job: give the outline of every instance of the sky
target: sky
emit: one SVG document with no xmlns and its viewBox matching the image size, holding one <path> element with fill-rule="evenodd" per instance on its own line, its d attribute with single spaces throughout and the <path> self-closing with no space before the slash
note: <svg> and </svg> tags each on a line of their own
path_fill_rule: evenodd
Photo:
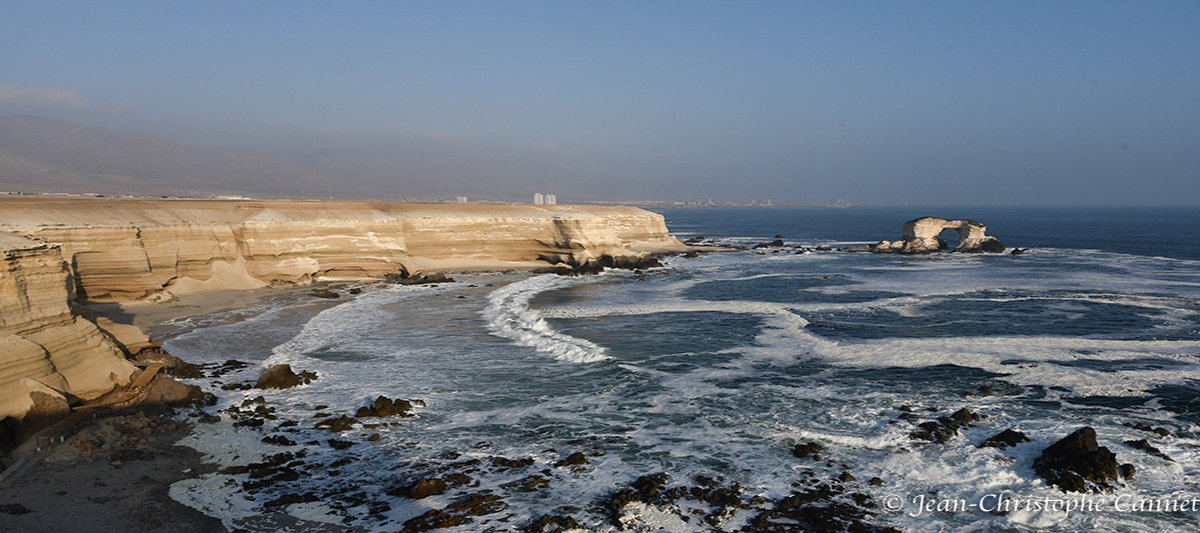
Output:
<svg viewBox="0 0 1200 533">
<path fill-rule="evenodd" d="M 531 197 L 534 187 L 561 199 L 758 200 L 809 205 L 835 203 L 882 205 L 1200 204 L 1200 2 L 743 1 L 362 1 L 156 2 L 7 0 L 0 2 L 0 114 L 53 116 L 121 132 L 146 132 L 185 144 L 236 149 L 298 160 L 332 151 L 367 160 L 402 192 L 408 182 L 434 179 L 447 195 Z"/>
</svg>

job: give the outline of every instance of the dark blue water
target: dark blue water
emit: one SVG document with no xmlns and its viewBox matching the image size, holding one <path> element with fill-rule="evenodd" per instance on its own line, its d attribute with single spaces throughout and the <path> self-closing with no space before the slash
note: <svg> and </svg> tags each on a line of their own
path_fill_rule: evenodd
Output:
<svg viewBox="0 0 1200 533">
<path fill-rule="evenodd" d="M 758 236 L 769 239 L 776 234 L 818 242 L 833 241 L 868 242 L 900 239 L 903 222 L 926 216 L 950 219 L 970 219 L 986 224 L 989 233 L 1010 248 L 1035 248 L 1046 247 L 1081 250 L 1095 250 L 1134 255 L 1200 260 L 1200 208 L 1183 207 L 877 207 L 870 208 L 674 209 L 661 210 L 671 231 L 685 238 L 702 234 L 709 237 Z"/>
</svg>

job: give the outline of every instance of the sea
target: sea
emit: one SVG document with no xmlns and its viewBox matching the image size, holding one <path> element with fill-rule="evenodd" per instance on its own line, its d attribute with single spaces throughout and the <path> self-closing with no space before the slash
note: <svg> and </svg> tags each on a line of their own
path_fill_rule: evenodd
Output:
<svg viewBox="0 0 1200 533">
<path fill-rule="evenodd" d="M 204 452 L 216 471 L 172 485 L 171 496 L 241 531 L 400 531 L 426 512 L 460 512 L 463 502 L 496 496 L 446 531 L 529 531 L 541 516 L 569 517 L 588 531 L 741 531 L 764 509 L 815 484 L 848 487 L 830 500 L 864 511 L 860 519 L 871 528 L 950 532 L 1101 531 L 1200 531 L 1200 209 L 1123 207 L 926 207 L 683 209 L 661 211 L 673 236 L 742 250 L 665 257 L 661 268 L 575 277 L 508 272 L 454 275 L 456 282 L 425 286 L 340 285 L 336 301 L 296 292 L 246 309 L 173 320 L 166 350 L 211 372 L 233 359 L 251 366 L 194 382 L 220 398 L 207 412 L 223 415 L 181 442 Z M 1064 493 L 1035 474 L 1033 463 L 1046 447 L 1085 426 L 1136 475 L 1096 494 Z M 900 238 L 903 222 L 923 216 L 977 220 L 1009 248 L 1026 253 L 891 255 L 837 250 Z M 708 504 L 687 499 L 614 511 L 605 503 L 640 477 L 667 473 L 665 488 L 706 483 L 735 488 L 747 507 L 707 520 Z M 417 400 L 411 417 L 361 419 L 351 430 L 335 433 L 313 427 L 324 417 L 351 415 L 380 396 Z M 313 383 L 287 390 L 222 390 L 221 385 L 253 381 L 268 365 L 285 364 L 320 375 Z M 300 477 L 247 491 L 248 473 L 221 469 L 256 462 L 287 452 Z M 940 443 L 914 438 L 918 424 L 965 409 L 981 417 Z M 236 425 L 243 403 L 261 395 L 273 417 L 260 426 Z M 462 473 L 442 494 L 411 500 L 402 489 L 421 479 L 447 479 Z M 1029 439 L 1010 448 L 980 447 L 987 439 L 1011 428 Z M 821 446 L 817 459 L 796 456 L 794 448 L 811 442 Z M 778 530 L 805 531 L 804 523 L 777 519 Z M 285 435 L 292 447 L 262 443 L 270 435 Z M 753 248 L 779 235 L 786 247 Z M 587 462 L 568 466 L 562 461 L 578 451 Z M 297 504 L 279 498 L 288 494 L 309 495 Z M 1145 439 L 1152 449 L 1125 444 Z M 955 231 L 942 234 L 953 248 Z"/>
</svg>

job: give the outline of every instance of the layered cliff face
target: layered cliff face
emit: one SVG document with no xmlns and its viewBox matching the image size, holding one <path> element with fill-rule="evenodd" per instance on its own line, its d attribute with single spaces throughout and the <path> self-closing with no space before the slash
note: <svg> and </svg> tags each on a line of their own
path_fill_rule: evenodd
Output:
<svg viewBox="0 0 1200 533">
<path fill-rule="evenodd" d="M 275 281 L 303 283 L 319 279 L 356 279 L 380 277 L 389 273 L 439 269 L 470 270 L 537 267 L 558 262 L 576 264 L 601 255 L 626 256 L 649 251 L 682 250 L 686 246 L 668 235 L 662 216 L 635 208 L 600 206 L 552 206 L 281 200 L 251 201 L 39 198 L 0 198 L 0 227 L 59 245 L 74 274 L 79 295 L 92 300 L 135 300 L 203 290 L 260 287 Z"/>
<path fill-rule="evenodd" d="M 127 362 L 119 348 L 91 322 L 74 314 L 71 309 L 70 275 L 58 247 L 29 240 L 12 234 L 0 233 L 0 417 L 25 418 L 43 396 L 56 396 L 65 403 L 63 392 L 83 399 L 91 399 L 111 390 L 115 385 L 128 383 L 135 367 Z"/>
</svg>

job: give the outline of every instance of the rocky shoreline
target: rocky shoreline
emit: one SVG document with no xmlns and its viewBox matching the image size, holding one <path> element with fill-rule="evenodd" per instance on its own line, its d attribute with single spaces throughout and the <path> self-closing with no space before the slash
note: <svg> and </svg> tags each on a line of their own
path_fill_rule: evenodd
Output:
<svg viewBox="0 0 1200 533">
<path fill-rule="evenodd" d="M 321 520 L 337 530 L 391 530 L 412 533 L 472 524 L 477 518 L 510 510 L 509 496 L 539 492 L 571 476 L 587 475 L 605 451 L 587 436 L 570 442 L 574 450 L 547 450 L 538 456 L 514 457 L 487 454 L 446 452 L 439 462 L 380 465 L 372 478 L 350 477 L 344 469 L 362 460 L 353 453 L 337 455 L 328 452 L 360 449 L 379 439 L 377 430 L 416 415 L 425 405 L 421 400 L 380 397 L 348 414 L 318 409 L 309 420 L 278 418 L 276 408 L 261 395 L 221 411 L 220 417 L 204 415 L 200 422 L 212 424 L 215 431 L 235 431 L 243 440 L 237 458 L 221 457 L 205 476 L 204 486 L 234 486 L 233 497 L 254 501 L 253 508 L 260 516 L 241 519 L 236 527 L 279 520 L 291 505 L 311 505 L 325 513 Z M 724 531 L 778 532 L 794 530 L 789 524 L 805 524 L 820 531 L 893 532 L 899 530 L 879 524 L 878 506 L 860 487 L 882 483 L 878 478 L 860 482 L 844 468 L 838 477 L 824 477 L 821 456 L 798 452 L 783 465 L 804 458 L 815 466 L 802 469 L 792 493 L 780 498 L 766 498 L 745 492 L 739 484 L 716 476 L 677 480 L 669 472 L 642 476 L 612 489 L 606 497 L 554 514 L 542 514 L 512 527 L 531 533 L 578 531 L 643 531 L 647 515 L 669 530 Z M 225 383 L 225 391 L 320 386 L 320 376 L 281 365 L 268 368 L 256 382 Z M 430 509 L 401 521 L 391 520 L 389 511 L 417 501 Z M 235 360 L 207 369 L 207 377 L 219 377 L 248 365 Z M 257 452 L 245 444 L 255 441 L 261 446 Z"/>
<path fill-rule="evenodd" d="M 108 418 L 59 447 L 52 459 L 19 485 L 0 492 L 3 513 L 15 512 L 13 524 L 37 523 L 38 515 L 64 502 L 89 508 L 105 504 L 106 510 L 89 516 L 89 527 L 96 531 L 130 531 L 126 524 L 133 519 L 149 524 L 145 530 L 208 531 L 236 530 L 267 531 L 293 526 L 308 531 L 361 531 L 377 529 L 416 532 L 491 521 L 517 510 L 513 501 L 596 471 L 612 444 L 603 436 L 581 436 L 564 447 L 529 456 L 490 455 L 485 447 L 448 453 L 436 461 L 419 463 L 398 462 L 374 466 L 372 477 L 361 476 L 364 459 L 355 457 L 373 446 L 381 429 L 420 414 L 425 407 L 418 398 L 378 398 L 357 408 L 337 410 L 316 406 L 310 418 L 278 416 L 275 405 L 256 391 L 289 386 L 322 387 L 320 376 L 287 367 L 260 374 L 253 364 L 232 360 L 199 368 L 208 390 L 243 391 L 247 399 L 218 413 L 211 408 L 182 411 L 173 417 L 158 413 Z M 604 496 L 510 523 L 516 530 L 534 532 L 589 531 L 639 531 L 651 526 L 683 531 L 791 531 L 796 523 L 817 531 L 894 531 L 874 494 L 889 481 L 829 459 L 832 443 L 796 442 L 791 454 L 779 456 L 779 466 L 795 473 L 794 491 L 766 499 L 721 476 L 684 478 L 670 472 L 648 473 L 611 488 Z M 1094 431 L 1062 439 L 1072 444 L 1033 442 L 1015 430 L 996 427 L 984 434 L 980 426 L 991 427 L 987 414 L 965 408 L 950 412 L 927 406 L 895 406 L 879 414 L 883 422 L 908 426 L 912 450 L 964 438 L 975 440 L 995 431 L 980 447 L 1036 446 L 1048 450 L 1045 465 L 1056 479 L 1080 478 L 1062 489 L 1110 491 L 1135 473 L 1108 459 L 1112 452 L 1096 445 Z M 182 487 L 233 486 L 229 501 L 240 501 L 252 514 L 224 524 L 174 501 L 167 494 Z M 1157 452 L 1152 440 L 1172 438 L 1167 428 L 1134 427 L 1146 431 L 1146 441 L 1130 442 L 1116 454 Z M 220 434 L 238 453 L 215 456 L 200 445 Z M 982 386 L 947 402 L 1000 394 L 994 387 Z M 350 297 L 356 287 L 331 285 L 308 289 Z M 156 521 L 139 514 L 143 500 L 152 502 Z M 297 290 L 292 297 L 322 297 Z M 1064 448 L 1084 455 L 1049 453 Z M 1102 468 L 1091 467 L 1098 452 Z M 413 513 L 414 504 L 428 509 Z"/>
</svg>

